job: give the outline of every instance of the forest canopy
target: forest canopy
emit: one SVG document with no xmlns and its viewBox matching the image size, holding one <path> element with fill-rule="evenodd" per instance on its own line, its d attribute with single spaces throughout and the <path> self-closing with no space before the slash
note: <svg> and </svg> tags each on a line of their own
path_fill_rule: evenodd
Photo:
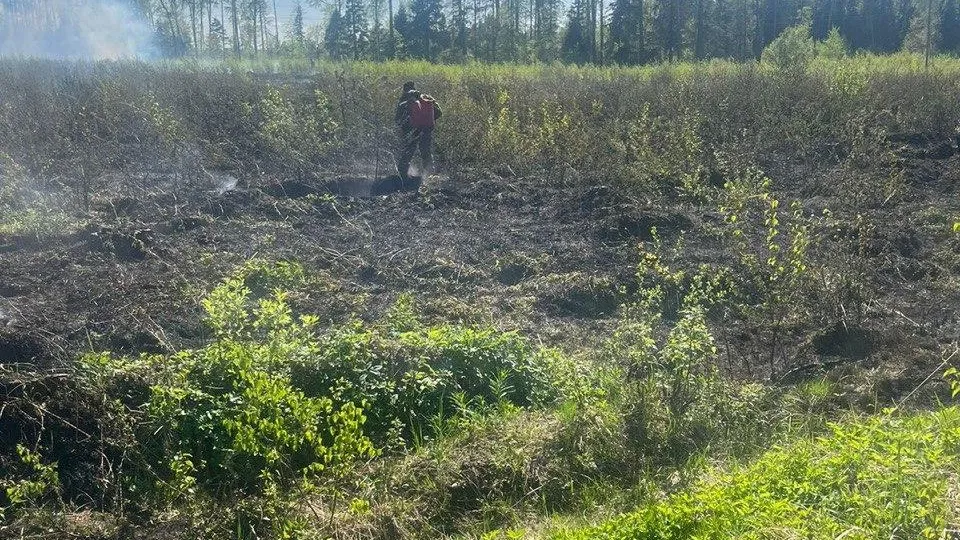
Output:
<svg viewBox="0 0 960 540">
<path fill-rule="evenodd" d="M 73 0 L 0 0 L 0 55 L 120 57 L 163 57 L 194 56 L 248 58 L 264 56 L 293 56 L 342 60 L 420 59 L 437 62 L 555 62 L 634 65 L 678 60 L 755 59 L 787 29 L 797 28 L 813 40 L 824 41 L 833 36 L 845 52 L 889 53 L 899 51 L 953 54 L 960 52 L 960 0 L 395 0 L 306 0 L 292 4 L 268 0 L 98 0 L 90 3 Z"/>
</svg>

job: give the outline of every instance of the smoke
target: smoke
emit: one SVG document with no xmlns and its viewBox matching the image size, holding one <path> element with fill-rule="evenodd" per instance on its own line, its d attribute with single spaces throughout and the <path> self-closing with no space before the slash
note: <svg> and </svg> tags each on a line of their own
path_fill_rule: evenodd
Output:
<svg viewBox="0 0 960 540">
<path fill-rule="evenodd" d="M 113 0 L 0 0 L 0 56 L 18 56 L 81 59 L 114 59 L 152 56 L 152 43 L 153 31 L 147 22 L 129 7 Z"/>
</svg>

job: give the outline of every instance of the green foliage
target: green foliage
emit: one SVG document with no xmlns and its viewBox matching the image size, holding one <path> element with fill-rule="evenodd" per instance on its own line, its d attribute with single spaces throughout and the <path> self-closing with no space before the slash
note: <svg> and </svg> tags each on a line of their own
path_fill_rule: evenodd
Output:
<svg viewBox="0 0 960 540">
<path fill-rule="evenodd" d="M 814 57 L 816 49 L 816 45 L 811 35 L 811 26 L 805 23 L 788 28 L 764 49 L 761 58 L 761 62 L 768 64 L 778 69 L 788 71 L 804 71 Z"/>
<path fill-rule="evenodd" d="M 806 538 L 939 538 L 946 527 L 947 476 L 957 473 L 957 443 L 960 438 L 960 410 L 949 408 L 936 413 L 927 413 L 909 417 L 886 416 L 832 425 L 828 436 L 793 442 L 771 450 L 749 465 L 707 476 L 696 486 L 594 527 L 555 534 L 556 539 L 664 539 L 801 537 Z"/>
<path fill-rule="evenodd" d="M 649 104 L 644 104 L 637 118 L 616 129 L 614 136 L 608 139 L 617 159 L 614 163 L 620 162 L 619 170 L 628 183 L 636 189 L 674 189 L 691 200 L 700 201 L 707 197 L 708 191 L 704 183 L 707 171 L 704 165 L 704 143 L 699 132 L 702 122 L 696 111 L 686 110 L 669 117 L 654 116 Z"/>
<path fill-rule="evenodd" d="M 158 102 L 155 96 L 148 96 L 145 107 L 147 113 L 147 117 L 161 143 L 168 148 L 173 149 L 186 142 L 187 136 L 188 135 L 183 124 L 169 107 L 165 107 Z"/>
<path fill-rule="evenodd" d="M 579 176 L 606 183 L 624 182 L 641 194 L 653 187 L 679 191 L 683 197 L 702 204 L 714 191 L 706 182 L 714 147 L 743 146 L 754 155 L 764 155 L 787 144 L 811 150 L 845 144 L 858 127 L 870 132 L 944 132 L 956 126 L 958 107 L 950 91 L 960 70 L 948 63 L 929 78 L 915 76 L 923 65 L 914 57 L 881 58 L 868 56 L 835 58 L 835 38 L 820 46 L 814 69 L 797 72 L 724 62 L 633 68 L 553 66 L 455 66 L 405 62 L 335 64 L 319 62 L 302 74 L 272 75 L 285 64 L 270 62 L 232 66 L 157 64 L 96 65 L 87 70 L 69 64 L 4 62 L 3 94 L 12 96 L 0 111 L 0 150 L 22 165 L 31 178 L 63 177 L 79 194 L 96 191 L 95 181 L 105 172 L 174 174 L 195 179 L 201 166 L 305 177 L 345 171 L 356 158 L 377 160 L 393 147 L 391 108 L 398 80 L 415 79 L 440 99 L 449 116 L 437 127 L 436 144 L 439 161 L 447 166 L 508 166 L 518 174 L 542 168 L 565 180 Z M 905 97 L 922 93 L 929 98 L 921 101 Z"/>
<path fill-rule="evenodd" d="M 848 52 L 848 47 L 838 28 L 832 28 L 826 39 L 820 42 L 816 43 L 816 57 L 832 60 L 838 60 L 844 58 Z"/>
<path fill-rule="evenodd" d="M 339 145 L 338 133 L 339 126 L 333 115 L 332 107 L 326 93 L 315 89 L 312 102 L 290 99 L 280 87 L 268 87 L 258 102 L 252 106 L 247 106 L 247 114 L 255 126 L 257 136 L 265 147 L 273 154 L 272 158 L 282 163 L 293 164 L 301 174 L 307 174 L 323 162 L 331 150 Z"/>
<path fill-rule="evenodd" d="M 951 398 L 957 398 L 960 394 L 960 371 L 956 368 L 950 367 L 944 373 L 944 377 L 950 385 L 951 389 Z"/>
<path fill-rule="evenodd" d="M 579 114 L 590 113 L 597 111 L 577 111 L 565 108 L 559 101 L 550 99 L 537 103 L 528 103 L 512 98 L 506 89 L 500 88 L 497 93 L 492 109 L 487 115 L 480 147 L 483 161 L 490 165 L 501 164 L 521 170 L 533 167 L 552 168 L 571 163 L 580 164 L 589 145 L 581 123 L 575 121 Z M 590 107 L 597 107 L 598 103 L 591 103 Z"/>
<path fill-rule="evenodd" d="M 20 507 L 36 504 L 42 498 L 59 492 L 60 484 L 57 468 L 57 463 L 43 463 L 41 454 L 33 451 L 23 445 L 17 444 L 16 451 L 19 463 L 17 465 L 18 473 L 10 475 L 0 479 L 0 485 L 3 489 L 10 506 L 15 510 Z M 2 516 L 4 508 L 0 507 L 0 516 Z"/>
<path fill-rule="evenodd" d="M 765 359 L 772 371 L 783 347 L 783 330 L 803 316 L 802 305 L 810 297 L 807 293 L 811 278 L 807 265 L 807 253 L 811 242 L 810 225 L 798 201 L 791 202 L 788 213 L 783 212 L 779 199 L 771 194 L 770 181 L 759 169 L 751 168 L 725 183 L 725 200 L 720 209 L 727 225 L 723 233 L 733 252 L 737 254 L 740 271 L 736 273 L 742 282 L 737 288 L 739 292 L 732 306 L 763 334 L 758 342 L 760 346 L 753 354 L 755 363 Z M 755 231 L 762 226 L 762 236 Z"/>
<path fill-rule="evenodd" d="M 641 442 L 657 447 L 672 459 L 684 459 L 689 451 L 709 439 L 713 398 L 722 395 L 722 387 L 715 365 L 716 347 L 706 319 L 707 311 L 726 296 L 724 274 L 705 269 L 688 278 L 684 272 L 671 269 L 665 259 L 658 235 L 654 232 L 654 249 L 641 252 L 641 263 L 638 268 L 639 289 L 633 302 L 627 304 L 623 309 L 618 327 L 604 349 L 603 356 L 624 367 L 629 378 L 628 386 L 633 388 L 631 397 L 636 406 L 626 414 L 642 424 L 632 429 L 641 429 L 646 440 Z M 676 319 L 664 321 L 665 310 L 669 314 Z"/>
<path fill-rule="evenodd" d="M 463 417 L 548 401 L 554 394 L 542 357 L 520 336 L 488 329 L 450 326 L 424 327 L 417 318 L 412 296 L 402 294 L 383 322 L 368 326 L 357 321 L 318 337 L 315 316 L 295 316 L 281 287 L 298 286 L 307 278 L 299 264 L 250 261 L 216 287 L 202 302 L 213 337 L 210 345 L 167 356 L 148 355 L 133 359 L 91 354 L 82 360 L 82 375 L 91 385 L 110 389 L 113 380 L 139 373 L 148 387 L 146 402 L 136 405 L 145 415 L 138 426 L 146 462 L 159 479 L 145 471 L 131 483 L 131 490 L 154 495 L 167 505 L 192 499 L 202 494 L 220 494 L 238 491 L 268 496 L 273 488 L 284 495 L 275 500 L 280 506 L 304 478 L 322 482 L 342 477 L 353 461 L 377 455 L 370 438 L 386 445 L 439 435 L 447 418 L 457 415 Z"/>
<path fill-rule="evenodd" d="M 293 385 L 288 367 L 297 357 L 316 353 L 316 342 L 313 336 L 316 319 L 306 316 L 295 319 L 281 290 L 253 304 L 244 280 L 270 273 L 302 275 L 302 271 L 288 265 L 249 265 L 217 287 L 203 302 L 216 339 L 205 347 L 168 356 L 144 356 L 137 360 L 114 359 L 104 354 L 86 357 L 84 374 L 94 380 L 105 380 L 133 369 L 148 373 L 149 395 L 143 406 L 147 416 L 141 425 L 143 450 L 163 479 L 159 484 L 161 498 L 171 501 L 193 494 L 196 485 L 214 493 L 236 490 L 265 492 L 267 480 L 288 486 L 298 478 L 328 475 L 355 460 L 376 454 L 371 443 L 363 433 L 365 417 L 356 403 L 335 404 L 328 396 L 307 396 Z"/>
<path fill-rule="evenodd" d="M 56 235 L 71 232 L 79 225 L 78 221 L 63 210 L 63 202 L 53 195 L 42 190 L 30 179 L 26 169 L 0 150 L 0 234 L 20 235 L 30 237 L 39 242 Z"/>
<path fill-rule="evenodd" d="M 408 297 L 402 297 L 382 326 L 369 326 L 356 322 L 335 330 L 318 342 L 316 354 L 295 359 L 290 366 L 296 382 L 309 395 L 329 395 L 338 403 L 354 402 L 367 404 L 369 432 L 382 440 L 399 437 L 409 440 L 416 433 L 422 434 L 435 416 L 452 412 L 455 397 L 461 394 L 472 409 L 505 401 L 522 407 L 550 399 L 550 378 L 541 365 L 540 356 L 524 339 L 514 333 L 502 333 L 490 328 L 474 328 L 444 325 L 425 329 L 413 318 Z"/>
</svg>

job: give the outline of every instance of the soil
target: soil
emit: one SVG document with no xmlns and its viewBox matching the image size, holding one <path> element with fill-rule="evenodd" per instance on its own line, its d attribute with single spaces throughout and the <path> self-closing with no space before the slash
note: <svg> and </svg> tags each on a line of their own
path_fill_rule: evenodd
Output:
<svg viewBox="0 0 960 540">
<path fill-rule="evenodd" d="M 0 363 L 62 364 L 91 349 L 129 353 L 170 351 L 197 345 L 207 339 L 198 300 L 229 272 L 251 258 L 297 260 L 317 279 L 292 297 L 296 308 L 332 323 L 380 314 L 403 292 L 413 292 L 426 317 L 437 320 L 491 323 L 505 329 L 516 329 L 541 342 L 575 351 L 601 342 L 614 326 L 617 308 L 636 283 L 637 244 L 649 240 L 652 226 L 669 242 L 683 232 L 688 249 L 685 264 L 717 263 L 728 257 L 704 231 L 721 221 L 716 212 L 680 202 L 651 202 L 632 197 L 618 187 L 538 176 L 505 178 L 484 170 L 462 170 L 403 183 L 399 178 L 333 177 L 322 183 L 245 177 L 235 172 L 210 172 L 197 184 L 159 175 L 104 177 L 82 229 L 44 238 L 0 236 Z M 817 230 L 820 246 L 811 254 L 813 266 L 845 256 L 869 271 L 860 285 L 875 290 L 854 326 L 825 319 L 821 328 L 805 328 L 786 355 L 792 368 L 833 364 L 836 360 L 867 363 L 896 358 L 903 378 L 919 378 L 945 345 L 960 335 L 957 313 L 960 243 L 949 227 L 960 214 L 960 163 L 954 141 L 904 137 L 896 141 L 905 182 L 901 196 L 875 208 L 853 208 L 838 183 L 857 173 L 826 165 L 811 175 L 798 163 L 772 160 L 763 166 L 786 195 L 802 200 L 809 215 L 828 209 L 842 230 Z M 853 225 L 866 217 L 872 225 L 868 230 Z"/>
</svg>

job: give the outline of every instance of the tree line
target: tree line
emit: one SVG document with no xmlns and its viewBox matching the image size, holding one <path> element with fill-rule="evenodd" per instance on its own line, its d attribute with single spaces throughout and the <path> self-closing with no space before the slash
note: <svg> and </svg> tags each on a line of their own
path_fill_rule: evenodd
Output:
<svg viewBox="0 0 960 540">
<path fill-rule="evenodd" d="M 473 60 L 492 62 L 562 62 L 635 65 L 653 62 L 721 58 L 743 60 L 759 57 L 764 48 L 789 27 L 806 23 L 815 39 L 823 40 L 835 29 L 842 36 L 849 50 L 888 53 L 904 49 L 960 54 L 960 0 L 304 0 L 324 12 L 325 25 L 306 27 L 303 6 L 297 3 L 292 13 L 278 13 L 276 0 L 112 0 L 125 3 L 148 20 L 155 31 L 155 44 L 163 54 L 172 56 L 196 54 L 247 57 L 296 54 L 337 59 L 377 60 L 409 58 L 449 62 Z M 0 14 L 42 4 L 46 0 L 0 0 Z"/>
</svg>

